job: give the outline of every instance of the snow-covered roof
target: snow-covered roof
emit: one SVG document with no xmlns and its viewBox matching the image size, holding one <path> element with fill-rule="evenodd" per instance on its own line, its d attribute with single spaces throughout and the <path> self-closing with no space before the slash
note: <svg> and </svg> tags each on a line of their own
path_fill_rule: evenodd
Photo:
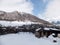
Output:
<svg viewBox="0 0 60 45">
<path fill-rule="evenodd" d="M 50 30 L 50 28 L 44 28 L 44 30 Z"/>
<path fill-rule="evenodd" d="M 35 30 L 38 31 L 42 28 L 38 28 L 38 29 Z"/>
<path fill-rule="evenodd" d="M 53 30 L 57 30 L 59 29 L 53 28 L 49 28 Z"/>
<path fill-rule="evenodd" d="M 58 31 L 58 29 L 54 28 L 44 28 L 44 30 L 54 30 Z"/>
</svg>

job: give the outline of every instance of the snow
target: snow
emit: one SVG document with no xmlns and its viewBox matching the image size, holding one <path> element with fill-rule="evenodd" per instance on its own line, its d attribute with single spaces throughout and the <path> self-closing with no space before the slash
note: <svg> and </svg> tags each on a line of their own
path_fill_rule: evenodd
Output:
<svg viewBox="0 0 60 45">
<path fill-rule="evenodd" d="M 38 28 L 38 29 L 35 30 L 38 31 L 42 28 Z"/>
<path fill-rule="evenodd" d="M 51 30 L 49 29 L 59 31 L 59 29 L 53 28 L 44 28 L 44 30 Z"/>
<path fill-rule="evenodd" d="M 50 30 L 50 28 L 44 28 L 44 30 Z"/>
<path fill-rule="evenodd" d="M 16 34 L 11 34 L 0 36 L 0 45 L 60 45 L 60 39 L 58 38 L 56 38 L 57 42 L 55 44 L 53 41 L 54 39 L 51 34 L 49 37 L 50 38 L 42 37 L 44 38 L 39 38 L 35 37 L 32 33 L 27 33 L 29 32 L 25 33 L 21 32 Z"/>
<path fill-rule="evenodd" d="M 53 28 L 49 28 L 53 30 L 57 30 L 59 29 Z"/>
<path fill-rule="evenodd" d="M 34 24 L 34 22 L 28 21 L 23 21 L 25 22 L 21 21 L 0 21 L 0 24 L 4 26 L 19 26 L 31 24 Z"/>
<path fill-rule="evenodd" d="M 60 43 L 60 38 L 57 37 L 57 38 L 52 37 L 52 35 L 49 36 L 49 38 L 44 37 L 40 38 L 35 37 L 35 35 L 31 33 L 25 32 L 27 33 L 19 32 L 21 33 L 13 34 L 9 34 L 0 36 L 0 45 L 59 45 Z M 28 21 L 22 22 L 24 21 L 11 21 L 13 22 L 9 21 L 0 21 L 0 25 L 1 24 L 4 26 L 19 26 L 24 25 L 33 24 L 35 22 Z M 56 44 L 55 42 L 54 44 L 53 40 L 57 40 Z M 38 30 L 41 28 L 37 29 Z M 46 29 L 47 29 L 47 28 L 46 27 Z"/>
</svg>

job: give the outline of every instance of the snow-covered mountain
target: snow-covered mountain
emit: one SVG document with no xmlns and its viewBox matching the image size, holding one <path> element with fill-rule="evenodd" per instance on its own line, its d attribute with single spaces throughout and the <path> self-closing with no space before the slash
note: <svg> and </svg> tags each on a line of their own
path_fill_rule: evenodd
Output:
<svg viewBox="0 0 60 45">
<path fill-rule="evenodd" d="M 49 36 L 49 38 L 44 37 L 42 38 L 37 38 L 31 33 L 27 33 L 19 32 L 21 33 L 13 34 L 9 34 L 1 36 L 0 37 L 0 45 L 59 45 L 60 43 L 59 44 L 60 40 L 59 38 L 56 38 L 57 42 L 58 43 L 53 43 L 53 41 L 54 39 L 55 41 L 54 37 L 51 36 L 53 35 Z M 41 24 L 43 24 L 46 25 L 44 24 L 48 25 L 52 25 L 52 24 L 44 20 L 40 19 L 37 17 L 33 15 L 27 13 L 15 11 L 13 12 L 8 12 L 0 11 L 0 24 L 1 24 L 5 26 L 19 26 L 25 24 L 38 24 L 36 23 Z M 52 40 L 52 39 L 53 39 L 53 40 Z"/>
<path fill-rule="evenodd" d="M 3 22 L 4 21 L 5 22 L 5 21 L 10 21 L 11 24 L 11 20 L 12 22 L 14 21 L 15 22 L 17 23 L 18 22 L 21 23 L 21 22 L 24 22 L 24 23 L 30 23 L 31 24 L 31 23 L 38 23 L 38 24 L 47 24 L 47 25 L 51 25 L 52 24 L 35 16 L 27 13 L 24 13 L 24 12 L 18 12 L 18 11 L 14 11 L 14 12 L 4 12 L 4 11 L 0 11 L 0 22 Z M 7 23 L 8 24 L 9 22 Z M 17 22 L 16 21 L 17 21 Z"/>
<path fill-rule="evenodd" d="M 53 24 L 57 26 L 60 26 L 60 21 L 56 20 L 58 21 L 52 21 L 52 25 Z"/>
</svg>

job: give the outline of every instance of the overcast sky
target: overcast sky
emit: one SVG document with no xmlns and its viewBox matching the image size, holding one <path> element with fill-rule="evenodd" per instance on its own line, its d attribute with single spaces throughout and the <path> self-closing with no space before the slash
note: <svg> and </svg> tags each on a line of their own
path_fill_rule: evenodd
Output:
<svg viewBox="0 0 60 45">
<path fill-rule="evenodd" d="M 60 0 L 0 0 L 0 10 L 8 12 L 17 11 L 21 12 L 25 12 L 33 14 L 40 18 L 47 20 L 47 21 L 60 20 Z"/>
</svg>

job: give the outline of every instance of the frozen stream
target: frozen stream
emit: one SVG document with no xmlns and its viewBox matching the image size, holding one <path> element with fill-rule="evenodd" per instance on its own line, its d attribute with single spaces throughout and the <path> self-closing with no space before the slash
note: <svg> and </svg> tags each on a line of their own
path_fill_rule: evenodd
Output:
<svg viewBox="0 0 60 45">
<path fill-rule="evenodd" d="M 57 42 L 55 44 L 53 41 L 54 38 L 51 36 L 48 38 L 45 37 L 41 38 L 37 38 L 31 33 L 25 33 L 21 32 L 17 34 L 11 34 L 0 36 L 0 45 L 60 45 L 60 39 L 58 38 L 56 38 Z"/>
</svg>

